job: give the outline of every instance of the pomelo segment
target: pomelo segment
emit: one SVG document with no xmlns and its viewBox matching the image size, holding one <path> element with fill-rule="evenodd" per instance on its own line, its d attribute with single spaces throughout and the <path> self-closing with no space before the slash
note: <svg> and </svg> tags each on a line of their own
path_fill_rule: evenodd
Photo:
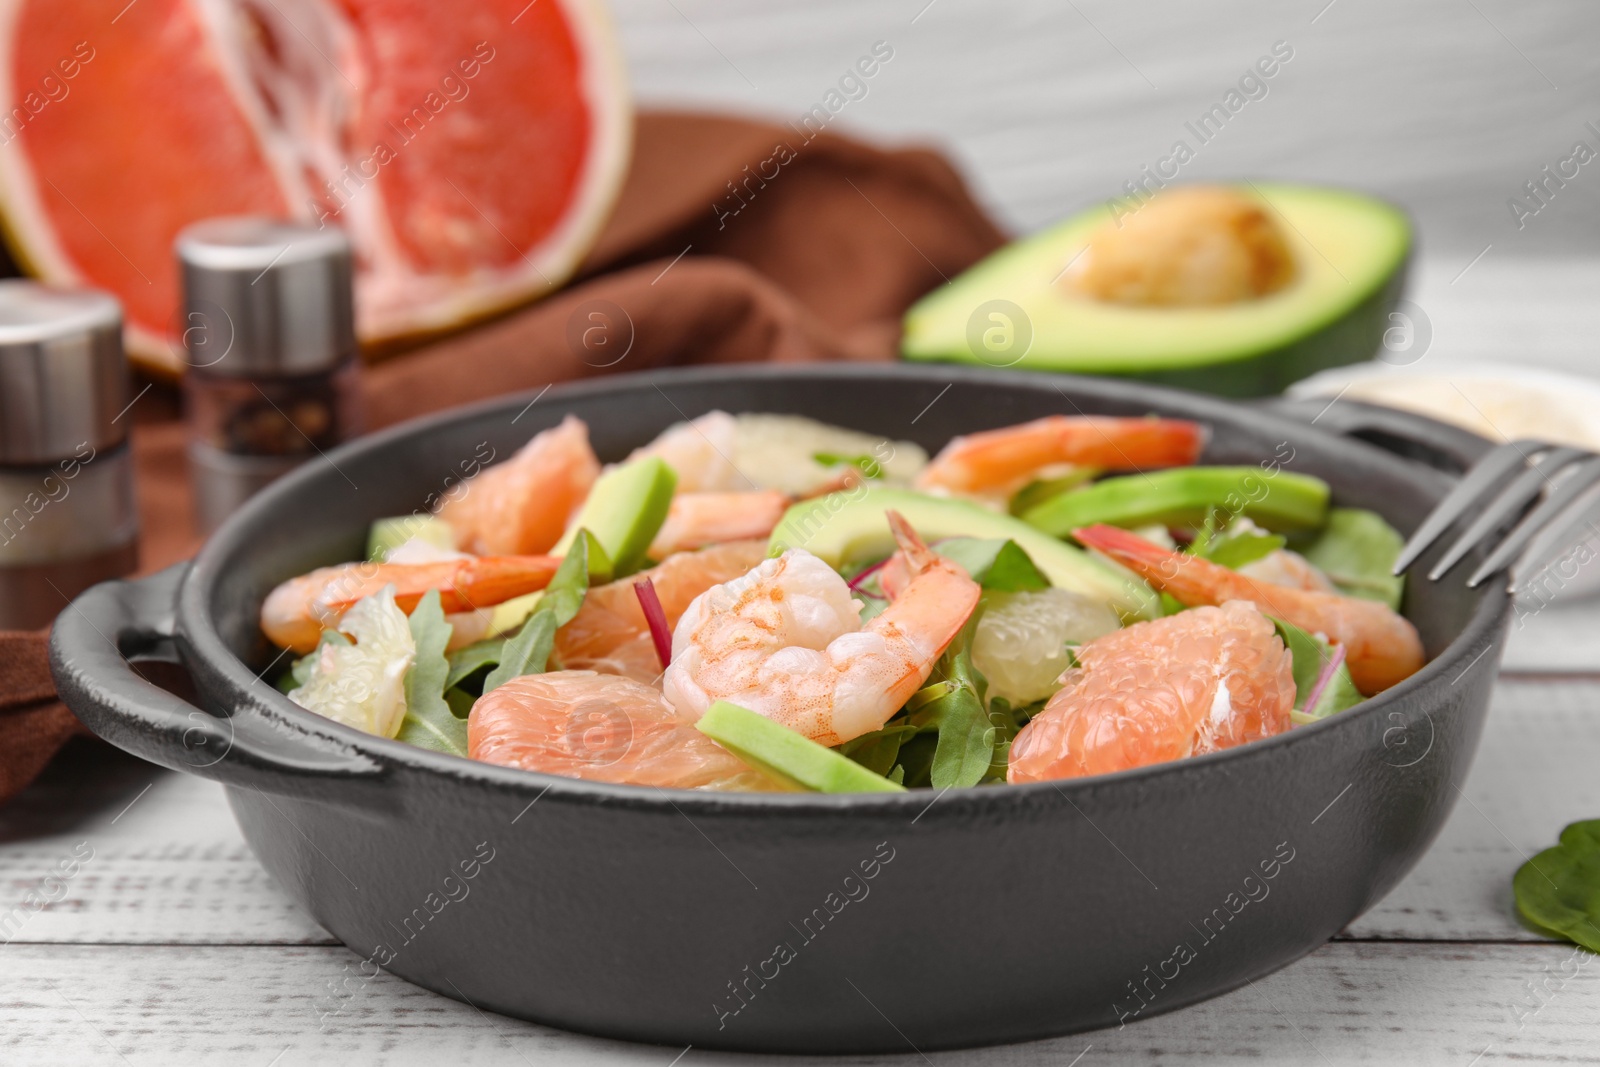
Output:
<svg viewBox="0 0 1600 1067">
<path fill-rule="evenodd" d="M 548 292 L 567 280 L 603 223 L 622 181 L 631 140 L 631 112 L 621 60 L 606 10 L 598 0 L 480 0 L 466 7 L 409 0 L 91 0 L 0 0 L 0 48 L 8 68 L 0 83 L 0 212 L 19 260 L 45 281 L 105 287 L 125 302 L 131 351 L 151 367 L 177 369 L 177 285 L 170 244 L 179 230 L 197 218 L 249 212 L 343 226 L 356 246 L 358 333 L 368 347 L 448 329 Z"/>
</svg>

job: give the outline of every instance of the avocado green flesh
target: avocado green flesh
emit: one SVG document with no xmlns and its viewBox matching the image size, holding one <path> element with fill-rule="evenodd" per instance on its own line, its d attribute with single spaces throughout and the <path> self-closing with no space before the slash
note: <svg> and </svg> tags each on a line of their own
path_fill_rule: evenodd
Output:
<svg viewBox="0 0 1600 1067">
<path fill-rule="evenodd" d="M 367 545 L 367 559 L 371 562 L 384 562 L 390 552 L 413 539 L 419 539 L 443 549 L 455 550 L 454 532 L 447 523 L 430 515 L 416 514 L 375 520 L 370 527 Z"/>
<path fill-rule="evenodd" d="M 623 577 L 634 572 L 644 561 L 647 550 L 666 519 L 676 487 L 676 475 L 672 468 L 656 456 L 616 466 L 598 479 L 585 502 L 576 521 L 553 550 L 554 555 L 563 555 L 579 528 L 587 529 L 603 549 L 615 576 Z"/>
<path fill-rule="evenodd" d="M 1072 293 L 1060 276 L 1100 226 L 1115 224 L 1109 205 L 1091 209 L 1047 231 L 1008 246 L 918 302 L 905 317 L 902 350 L 907 359 L 968 362 L 1028 369 L 1131 376 L 1233 396 L 1262 395 L 1325 368 L 1368 359 L 1381 343 L 1390 312 L 1401 291 L 1411 240 L 1409 220 L 1390 204 L 1345 190 L 1263 183 L 1239 188 L 1245 195 L 1265 201 L 1291 252 L 1298 275 L 1286 288 L 1262 298 L 1223 306 L 1150 308 L 1111 303 Z M 1026 351 L 981 349 L 988 324 L 1032 331 Z M 989 317 L 978 309 L 992 300 L 1006 300 L 1023 309 L 1025 327 Z M 981 321 L 977 330 L 968 330 L 976 314 Z"/>
<path fill-rule="evenodd" d="M 775 777 L 813 791 L 825 793 L 902 792 L 904 788 L 842 755 L 752 711 L 725 701 L 716 701 L 696 723 L 698 729 L 751 765 Z"/>
<path fill-rule="evenodd" d="M 1330 491 L 1327 483 L 1317 478 L 1281 470 L 1272 473 L 1252 467 L 1189 467 L 1104 479 L 1088 487 L 1069 491 L 1024 513 L 1023 521 L 1048 534 L 1063 538 L 1079 527 L 1101 523 L 1128 528 L 1156 524 L 1164 526 L 1198 528 L 1212 509 L 1228 514 L 1242 514 L 1266 529 L 1277 530 L 1317 527 L 1326 519 Z"/>
<path fill-rule="evenodd" d="M 1107 603 L 1127 620 L 1159 617 L 1159 598 L 1145 582 L 1128 572 L 1017 519 L 958 500 L 928 496 L 913 491 L 888 488 L 859 488 L 801 502 L 791 507 L 774 530 L 769 541 L 769 554 L 777 555 L 790 548 L 804 548 L 837 569 L 863 564 L 890 554 L 896 546 L 884 513 L 890 509 L 900 512 L 923 539 L 930 542 L 953 537 L 1014 540 L 1054 585 Z"/>
</svg>

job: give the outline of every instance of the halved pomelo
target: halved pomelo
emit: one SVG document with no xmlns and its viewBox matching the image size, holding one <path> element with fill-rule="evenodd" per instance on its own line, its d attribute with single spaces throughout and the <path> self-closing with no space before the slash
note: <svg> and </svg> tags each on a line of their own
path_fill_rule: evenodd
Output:
<svg viewBox="0 0 1600 1067">
<path fill-rule="evenodd" d="M 43 280 L 109 289 L 125 302 L 130 350 L 151 367 L 175 369 L 178 297 L 172 242 L 179 229 L 202 217 L 247 213 L 339 224 L 350 234 L 358 255 L 358 333 L 368 346 L 447 329 L 549 292 L 569 277 L 605 219 L 622 180 L 631 143 L 631 112 L 620 53 L 602 0 L 474 0 L 468 5 L 406 0 L 0 0 L 0 215 L 20 261 Z"/>
</svg>

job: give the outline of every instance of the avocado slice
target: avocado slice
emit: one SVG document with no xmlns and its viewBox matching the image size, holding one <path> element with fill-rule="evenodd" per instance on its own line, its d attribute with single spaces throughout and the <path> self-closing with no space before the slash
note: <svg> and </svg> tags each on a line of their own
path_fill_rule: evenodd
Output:
<svg viewBox="0 0 1600 1067">
<path fill-rule="evenodd" d="M 769 554 L 778 555 L 790 548 L 804 548 L 837 569 L 865 564 L 893 552 L 895 544 L 884 514 L 889 509 L 900 511 L 921 536 L 930 542 L 952 537 L 1010 540 L 1022 549 L 1052 584 L 1105 602 L 1126 619 L 1154 618 L 1160 615 L 1159 600 L 1151 587 L 1129 572 L 1008 515 L 1000 514 L 960 500 L 930 496 L 909 490 L 877 487 L 859 487 L 794 504 L 784 515 L 769 539 Z"/>
<path fill-rule="evenodd" d="M 1076 528 L 1101 523 L 1128 528 L 1150 525 L 1199 528 L 1212 508 L 1231 514 L 1242 514 L 1266 529 L 1276 530 L 1319 527 L 1327 516 L 1330 488 L 1320 478 L 1279 470 L 1272 474 L 1254 466 L 1177 468 L 1105 479 L 1084 488 L 1070 490 L 1025 512 L 1023 521 L 1052 536 L 1067 537 Z"/>
<path fill-rule="evenodd" d="M 1411 225 L 1401 209 L 1349 190 L 1258 182 L 1238 187 L 1240 193 L 1265 202 L 1268 214 L 1277 220 L 1296 267 L 1296 277 L 1284 288 L 1258 299 L 1206 307 L 1143 307 L 1103 302 L 1069 293 L 1059 279 L 1099 228 L 1117 222 L 1112 204 L 1094 207 L 1048 230 L 1005 247 L 916 303 L 905 316 L 902 351 L 907 360 L 977 363 L 1037 370 L 1128 376 L 1232 397 L 1268 395 L 1323 369 L 1369 359 L 1378 350 L 1401 292 L 1411 244 Z M 1007 349 L 985 349 L 990 328 Z"/>
<path fill-rule="evenodd" d="M 779 779 L 813 791 L 825 793 L 904 792 L 904 787 L 762 715 L 726 701 L 716 701 L 696 723 L 697 728 L 747 763 Z"/>
<path fill-rule="evenodd" d="M 579 528 L 587 529 L 603 549 L 615 577 L 624 577 L 636 571 L 644 561 L 648 548 L 666 519 L 676 487 L 677 477 L 673 469 L 659 457 L 649 457 L 619 465 L 606 472 L 596 481 L 577 518 L 552 551 L 553 555 L 564 555 Z"/>
<path fill-rule="evenodd" d="M 412 539 L 419 539 L 443 549 L 454 550 L 456 546 L 453 532 L 449 524 L 433 516 L 420 514 L 382 518 L 374 521 L 370 527 L 367 545 L 367 561 L 372 562 L 384 562 L 390 552 Z"/>
</svg>

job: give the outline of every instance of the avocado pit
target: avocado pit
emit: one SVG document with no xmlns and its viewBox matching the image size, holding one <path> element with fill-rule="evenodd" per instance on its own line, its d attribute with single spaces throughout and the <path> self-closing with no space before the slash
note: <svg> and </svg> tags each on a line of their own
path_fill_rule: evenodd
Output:
<svg viewBox="0 0 1600 1067">
<path fill-rule="evenodd" d="M 1296 265 L 1280 227 L 1257 200 L 1229 187 L 1187 186 L 1160 191 L 1135 212 L 1103 226 L 1092 235 L 1078 261 L 1063 276 L 1061 285 L 1075 295 L 1109 303 L 1148 307 L 1189 307 L 1234 304 L 1265 297 L 1289 285 L 1296 278 Z"/>
</svg>

